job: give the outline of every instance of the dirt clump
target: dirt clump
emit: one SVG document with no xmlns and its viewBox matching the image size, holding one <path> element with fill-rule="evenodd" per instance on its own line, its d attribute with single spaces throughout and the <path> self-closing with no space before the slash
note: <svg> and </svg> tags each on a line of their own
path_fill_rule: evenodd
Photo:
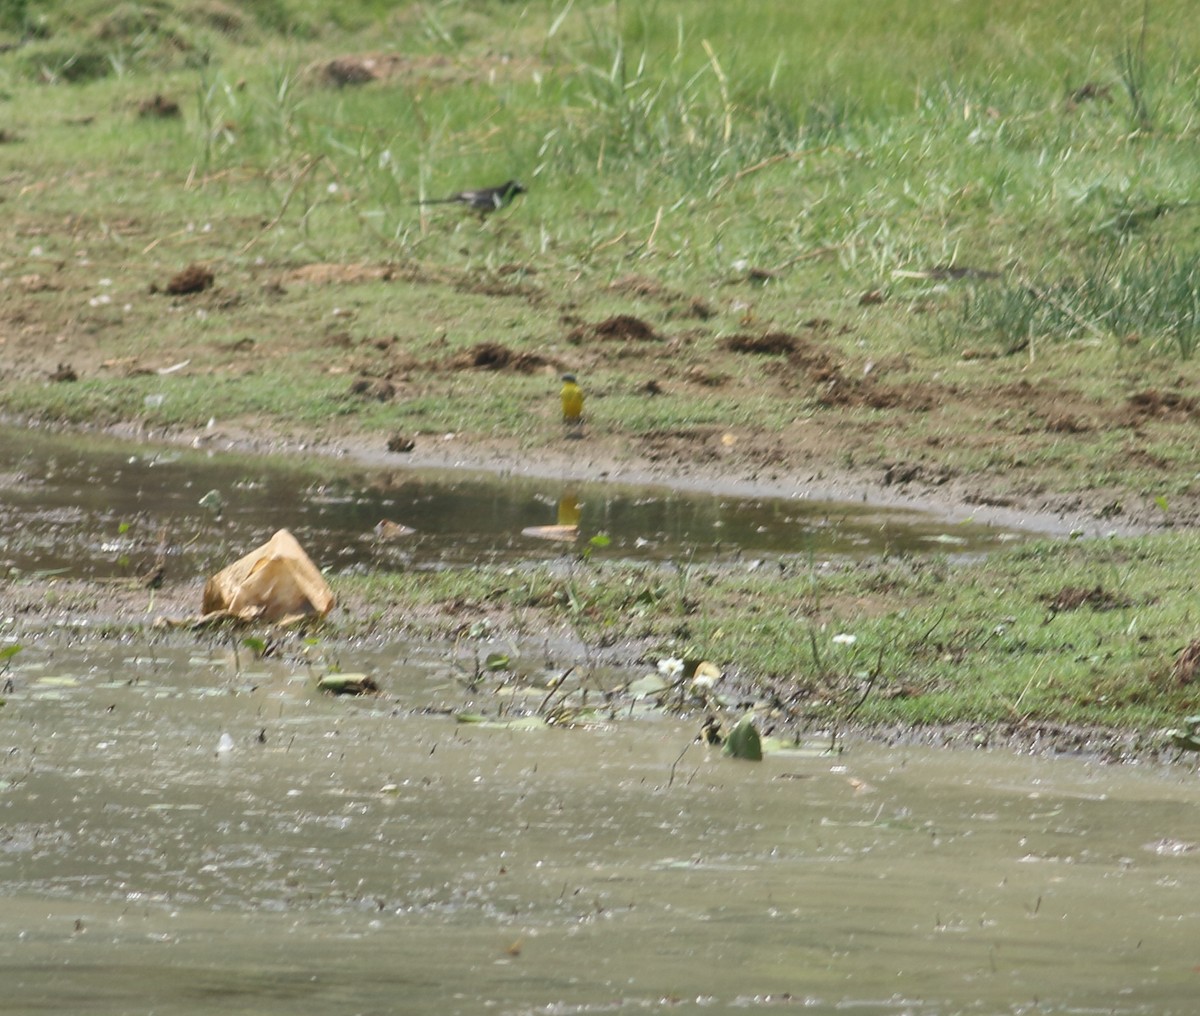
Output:
<svg viewBox="0 0 1200 1016">
<path fill-rule="evenodd" d="M 163 291 L 169 295 L 186 295 L 201 292 L 213 286 L 215 279 L 214 273 L 207 266 L 197 263 L 193 263 L 171 277 L 164 285 Z M 156 291 L 152 285 L 152 292 Z"/>
<path fill-rule="evenodd" d="M 1147 418 L 1163 418 L 1190 419 L 1196 417 L 1200 408 L 1196 399 L 1175 391 L 1161 391 L 1157 389 L 1147 389 L 1127 397 L 1127 405 L 1129 422 L 1135 424 Z"/>
<path fill-rule="evenodd" d="M 152 98 L 143 100 L 138 105 L 137 109 L 139 117 L 148 118 L 159 118 L 164 119 L 177 118 L 181 116 L 181 111 L 178 102 L 157 92 Z"/>
<path fill-rule="evenodd" d="M 369 57 L 343 56 L 328 61 L 321 69 L 321 75 L 326 82 L 337 87 L 363 84 L 377 80 L 380 76 L 377 61 Z"/>
<path fill-rule="evenodd" d="M 539 355 L 525 352 L 517 352 L 502 344 L 493 342 L 483 342 L 476 345 L 451 359 L 449 367 L 456 370 L 473 369 L 496 371 L 503 370 L 526 374 L 531 373 L 548 365 L 548 361 Z"/>
<path fill-rule="evenodd" d="M 385 378 L 364 377 L 354 379 L 349 390 L 350 394 L 364 399 L 385 402 L 391 401 L 396 392 L 395 386 Z"/>
<path fill-rule="evenodd" d="M 790 354 L 795 352 L 802 340 L 785 332 L 771 332 L 760 336 L 745 334 L 736 334 L 723 340 L 721 344 L 724 348 L 732 352 L 759 355 L 769 355 Z"/>
<path fill-rule="evenodd" d="M 608 318 L 594 325 L 582 325 L 572 330 L 567 337 L 567 341 L 576 344 L 581 344 L 589 339 L 595 339 L 605 341 L 660 341 L 661 337 L 652 326 L 634 315 L 620 314 Z"/>
<path fill-rule="evenodd" d="M 57 367 L 49 376 L 49 380 L 56 383 L 70 382 L 74 382 L 78 380 L 78 375 L 74 368 L 68 363 L 62 363 L 60 362 Z"/>
<path fill-rule="evenodd" d="M 1177 655 L 1172 671 L 1173 678 L 1179 685 L 1188 685 L 1194 682 L 1200 673 L 1200 640 L 1194 640 Z"/>
</svg>

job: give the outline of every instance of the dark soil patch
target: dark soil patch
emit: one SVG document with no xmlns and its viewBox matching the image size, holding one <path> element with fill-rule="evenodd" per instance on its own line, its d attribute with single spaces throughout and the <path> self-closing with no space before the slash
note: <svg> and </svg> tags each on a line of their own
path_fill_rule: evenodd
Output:
<svg viewBox="0 0 1200 1016">
<path fill-rule="evenodd" d="M 1131 422 L 1135 423 L 1147 418 L 1161 418 L 1190 419 L 1199 415 L 1197 400 L 1174 391 L 1160 391 L 1156 389 L 1148 389 L 1129 396 L 1127 406 Z"/>
<path fill-rule="evenodd" d="M 328 83 L 337 87 L 363 84 L 376 80 L 382 75 L 377 61 L 368 57 L 345 56 L 330 60 L 321 69 L 321 76 Z"/>
<path fill-rule="evenodd" d="M 190 265 L 170 278 L 165 285 L 163 291 L 170 295 L 185 295 L 201 292 L 213 286 L 215 280 L 214 273 L 206 266 L 194 263 Z M 152 292 L 156 290 L 152 287 Z"/>
<path fill-rule="evenodd" d="M 1080 609 L 1086 606 L 1095 611 L 1105 611 L 1124 608 L 1130 606 L 1131 602 L 1128 598 L 1112 593 L 1098 585 L 1090 588 L 1074 586 L 1065 586 L 1056 593 L 1040 597 L 1048 606 L 1052 614 Z"/>
<path fill-rule="evenodd" d="M 772 332 L 760 336 L 737 334 L 724 339 L 721 344 L 726 349 L 732 352 L 759 355 L 770 355 L 789 354 L 795 351 L 800 340 L 790 334 L 782 332 Z"/>
<path fill-rule="evenodd" d="M 1200 640 L 1194 640 L 1178 654 L 1172 672 L 1173 679 L 1180 685 L 1187 685 L 1193 683 L 1200 674 Z"/>
<path fill-rule="evenodd" d="M 590 339 L 605 341 L 658 341 L 662 339 L 652 326 L 635 316 L 622 314 L 611 317 L 594 325 L 577 327 L 568 334 L 567 341 L 578 345 Z"/>
<path fill-rule="evenodd" d="M 164 119 L 177 118 L 182 114 L 178 102 L 159 93 L 149 99 L 143 100 L 138 104 L 138 116 L 148 118 L 160 118 Z"/>
<path fill-rule="evenodd" d="M 1045 430 L 1052 433 L 1077 434 L 1089 432 L 1093 427 L 1069 414 L 1055 414 L 1045 420 Z"/>
<path fill-rule="evenodd" d="M 388 402 L 394 397 L 396 390 L 394 385 L 389 381 L 382 378 L 361 377 L 352 382 L 349 390 L 350 394 L 364 399 Z"/>
<path fill-rule="evenodd" d="M 526 374 L 531 373 L 548 365 L 549 361 L 536 354 L 524 352 L 519 353 L 499 343 L 488 342 L 479 344 L 453 358 L 448 365 L 454 370 L 475 369 L 497 371 L 505 370 Z"/>
</svg>

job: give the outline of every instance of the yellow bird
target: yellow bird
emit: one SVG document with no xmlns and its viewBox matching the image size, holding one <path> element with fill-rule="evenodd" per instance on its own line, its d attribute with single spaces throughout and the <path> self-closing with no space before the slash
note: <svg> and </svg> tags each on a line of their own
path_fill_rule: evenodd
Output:
<svg viewBox="0 0 1200 1016">
<path fill-rule="evenodd" d="M 562 406 L 563 420 L 565 424 L 574 427 L 581 426 L 584 400 L 584 394 L 577 382 L 575 375 L 571 373 L 562 374 L 563 386 L 560 393 Z"/>
</svg>

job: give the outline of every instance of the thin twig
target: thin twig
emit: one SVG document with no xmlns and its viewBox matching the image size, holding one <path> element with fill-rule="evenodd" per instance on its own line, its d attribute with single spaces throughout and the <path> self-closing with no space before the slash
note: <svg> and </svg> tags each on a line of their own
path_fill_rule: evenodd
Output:
<svg viewBox="0 0 1200 1016">
<path fill-rule="evenodd" d="M 670 774 L 668 784 L 668 789 L 672 786 L 674 781 L 677 767 L 680 762 L 693 742 L 689 741 L 684 747 L 672 764 L 670 770 Z"/>
<path fill-rule="evenodd" d="M 568 676 L 577 668 L 573 665 L 565 671 L 553 685 L 550 690 L 540 704 L 537 711 L 538 716 L 543 714 L 548 704 L 554 695 L 564 684 Z"/>
</svg>

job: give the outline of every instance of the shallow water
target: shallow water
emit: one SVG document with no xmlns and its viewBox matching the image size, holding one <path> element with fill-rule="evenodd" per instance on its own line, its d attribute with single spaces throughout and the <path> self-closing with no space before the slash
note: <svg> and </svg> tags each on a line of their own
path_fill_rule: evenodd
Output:
<svg viewBox="0 0 1200 1016">
<path fill-rule="evenodd" d="M 11 662 L 0 767 L 0 1012 L 120 1013 L 564 1013 L 789 1009 L 828 1014 L 1193 1013 L 1200 984 L 1200 786 L 1191 770 L 1016 757 L 1012 754 L 857 746 L 837 757 L 810 750 L 745 764 L 691 743 L 696 724 L 650 717 L 584 729 L 489 729 L 456 723 L 451 712 L 478 707 L 442 650 L 381 644 L 346 653 L 342 667 L 370 671 L 385 688 L 380 697 L 340 700 L 318 694 L 302 663 L 253 662 L 176 635 L 154 642 L 84 646 L 67 633 L 26 649 Z"/>
<path fill-rule="evenodd" d="M 448 471 L 362 469 L 329 460 L 287 462 L 0 428 L 0 575 L 47 570 L 86 578 L 134 575 L 148 569 L 165 528 L 174 571 L 206 575 L 258 545 L 279 528 L 289 528 L 322 569 L 419 568 L 560 557 L 576 551 L 601 532 L 613 541 L 595 554 L 652 560 L 708 559 L 722 555 L 867 555 L 888 552 L 980 553 L 1019 536 L 1015 532 L 968 522 L 951 523 L 919 512 L 799 500 L 716 497 L 594 483 L 470 476 Z M 580 539 L 569 545 L 531 537 L 527 528 L 577 523 Z M 375 537 L 375 527 L 384 519 L 415 529 L 413 535 L 386 542 Z M 220 514 L 199 504 L 211 490 L 219 494 Z"/>
</svg>

